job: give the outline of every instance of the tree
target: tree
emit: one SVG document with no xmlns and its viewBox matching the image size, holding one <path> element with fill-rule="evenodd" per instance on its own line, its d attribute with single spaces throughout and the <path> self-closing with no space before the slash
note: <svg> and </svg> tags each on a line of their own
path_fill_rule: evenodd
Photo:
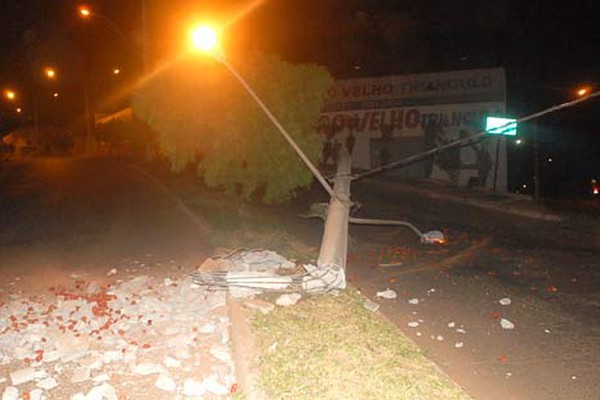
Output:
<svg viewBox="0 0 600 400">
<path fill-rule="evenodd" d="M 229 72 L 212 59 L 182 61 L 162 71 L 137 90 L 132 102 L 133 112 L 157 131 L 159 142 L 171 162 L 172 170 L 179 171 L 199 158 L 198 173 L 210 187 L 221 187 L 232 193 L 240 193 L 244 199 L 259 192 L 266 203 L 279 202 L 290 199 L 297 188 L 309 186 L 313 178 L 310 172 L 272 124 Z M 324 68 L 314 65 L 296 65 L 283 61 L 279 57 L 254 54 L 244 58 L 243 62 L 232 62 L 249 83 L 311 160 L 315 161 L 321 153 L 321 143 L 315 128 L 325 97 L 326 91 L 332 82 L 331 76 Z"/>
</svg>

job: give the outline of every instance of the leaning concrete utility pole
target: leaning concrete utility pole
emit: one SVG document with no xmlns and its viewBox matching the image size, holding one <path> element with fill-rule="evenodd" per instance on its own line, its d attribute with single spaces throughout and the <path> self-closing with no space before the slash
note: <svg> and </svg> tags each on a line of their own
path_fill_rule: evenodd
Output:
<svg viewBox="0 0 600 400">
<path fill-rule="evenodd" d="M 350 194 L 350 187 L 352 178 L 351 173 L 351 158 L 346 148 L 342 146 L 339 153 L 339 158 L 336 175 L 334 179 L 333 194 L 331 197 L 325 222 L 324 231 L 317 263 L 318 269 L 332 268 L 345 277 L 346 262 L 348 243 L 348 233 L 349 213 L 351 205 Z M 340 290 L 344 287 L 336 287 Z"/>
</svg>

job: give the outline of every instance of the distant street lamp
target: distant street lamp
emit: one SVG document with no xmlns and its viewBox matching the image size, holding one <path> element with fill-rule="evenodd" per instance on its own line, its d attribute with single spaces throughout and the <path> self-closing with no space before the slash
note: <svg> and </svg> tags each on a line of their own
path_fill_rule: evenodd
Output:
<svg viewBox="0 0 600 400">
<path fill-rule="evenodd" d="M 44 73 L 47 78 L 50 79 L 55 79 L 56 77 L 56 71 L 54 68 L 50 67 L 45 67 L 44 69 Z"/>
<path fill-rule="evenodd" d="M 12 101 L 16 100 L 17 96 L 16 92 L 14 90 L 10 89 L 6 89 L 5 88 L 4 93 L 5 98 L 11 101 Z"/>
<path fill-rule="evenodd" d="M 113 72 L 114 75 L 119 75 L 121 72 L 122 71 L 118 68 L 114 68 L 112 72 Z"/>
<path fill-rule="evenodd" d="M 584 97 L 590 94 L 591 92 L 590 88 L 588 87 L 581 87 L 577 89 L 577 93 L 576 91 L 578 97 Z"/>
</svg>

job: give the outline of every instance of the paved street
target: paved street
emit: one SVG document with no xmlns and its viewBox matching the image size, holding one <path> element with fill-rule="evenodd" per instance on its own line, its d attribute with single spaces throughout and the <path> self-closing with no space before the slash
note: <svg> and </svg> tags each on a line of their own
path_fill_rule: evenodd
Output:
<svg viewBox="0 0 600 400">
<path fill-rule="evenodd" d="M 197 219 L 190 219 L 169 195 L 129 165 L 109 159 L 70 159 L 49 158 L 26 162 L 12 162 L 2 165 L 0 184 L 0 390 L 3 399 L 125 399 L 226 398 L 235 382 L 233 365 L 229 346 L 228 315 L 224 293 L 208 292 L 194 284 L 187 274 L 206 258 L 207 228 Z"/>
<path fill-rule="evenodd" d="M 353 197 L 365 204 L 362 215 L 381 218 L 408 219 L 424 230 L 440 229 L 447 235 L 448 245 L 433 247 L 421 245 L 410 231 L 403 229 L 364 227 L 350 227 L 356 245 L 351 249 L 349 273 L 352 283 L 381 305 L 381 310 L 434 359 L 444 370 L 477 399 L 597 399 L 600 393 L 600 373 L 595 366 L 600 360 L 600 279 L 598 213 L 578 218 L 567 216 L 563 222 L 546 222 L 518 215 L 487 210 L 437 198 L 434 188 L 429 192 L 406 191 L 402 185 L 374 183 L 365 181 L 353 185 Z M 387 300 L 375 296 L 387 288 L 397 291 L 399 299 Z"/>
</svg>

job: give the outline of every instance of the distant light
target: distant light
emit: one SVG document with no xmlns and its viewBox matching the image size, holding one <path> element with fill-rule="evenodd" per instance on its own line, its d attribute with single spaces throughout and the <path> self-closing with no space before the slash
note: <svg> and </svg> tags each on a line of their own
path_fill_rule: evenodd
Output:
<svg viewBox="0 0 600 400">
<path fill-rule="evenodd" d="M 486 125 L 485 129 L 487 134 L 493 135 L 497 135 L 514 136 L 517 134 L 517 124 L 516 119 L 505 118 L 499 117 L 495 117 L 487 116 L 486 119 Z"/>
<path fill-rule="evenodd" d="M 9 100 L 15 100 L 17 96 L 16 97 L 16 92 L 10 89 L 6 89 L 4 92 L 5 97 Z"/>
<path fill-rule="evenodd" d="M 54 79 L 56 76 L 56 72 L 54 68 L 50 67 L 45 67 L 44 70 L 44 72 L 47 78 L 52 79 Z"/>
<path fill-rule="evenodd" d="M 518 139 L 514 142 L 518 145 L 519 145 L 523 143 L 522 139 Z"/>
<path fill-rule="evenodd" d="M 121 70 L 119 68 L 115 68 L 114 70 L 113 68 L 113 74 L 116 75 L 120 74 Z"/>
<path fill-rule="evenodd" d="M 83 5 L 78 7 L 78 12 L 80 17 L 83 18 L 87 18 L 91 17 L 92 13 L 90 8 L 87 6 Z"/>
<path fill-rule="evenodd" d="M 195 50 L 199 50 L 205 52 L 209 52 L 216 48 L 218 44 L 218 36 L 216 30 L 206 25 L 201 25 L 194 28 L 191 33 L 191 44 Z"/>
<path fill-rule="evenodd" d="M 591 90 L 590 89 L 589 87 L 582 87 L 577 90 L 577 94 L 579 97 L 583 97 L 589 95 Z"/>
<path fill-rule="evenodd" d="M 548 161 L 550 164 L 553 160 L 550 156 L 547 161 Z"/>
<path fill-rule="evenodd" d="M 600 189 L 597 187 L 596 186 L 593 190 L 593 194 L 596 195 L 600 194 Z"/>
<path fill-rule="evenodd" d="M 53 93 L 53 97 L 56 98 L 60 97 L 59 96 L 59 94 L 60 93 L 57 92 Z"/>
<path fill-rule="evenodd" d="M 522 186 L 523 189 L 526 189 L 527 187 L 526 183 L 525 185 L 524 183 Z"/>
<path fill-rule="evenodd" d="M 17 109 L 16 107 L 16 112 L 19 113 L 23 112 L 22 111 L 22 108 L 18 107 Z"/>
</svg>

